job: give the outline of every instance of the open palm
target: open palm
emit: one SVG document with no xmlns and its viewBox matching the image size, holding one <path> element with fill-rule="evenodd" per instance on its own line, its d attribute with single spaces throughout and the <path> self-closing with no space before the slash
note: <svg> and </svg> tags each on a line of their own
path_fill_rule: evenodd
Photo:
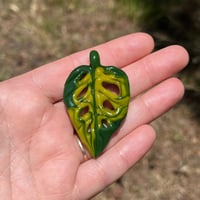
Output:
<svg viewBox="0 0 200 200">
<path fill-rule="evenodd" d="M 87 199 L 99 192 L 122 175 L 149 150 L 155 138 L 154 130 L 147 124 L 162 114 L 174 105 L 182 97 L 184 90 L 182 83 L 177 78 L 170 78 L 173 74 L 181 70 L 188 63 L 188 56 L 186 51 L 180 46 L 171 46 L 153 53 L 151 53 L 154 44 L 152 39 L 149 35 L 142 33 L 138 33 L 125 36 L 94 48 L 99 51 L 103 65 L 113 65 L 121 67 L 127 74 L 130 82 L 131 96 L 131 100 L 127 116 L 121 128 L 114 136 L 106 149 L 101 156 L 96 159 L 91 159 L 85 161 L 75 138 L 73 128 L 70 122 L 64 105 L 62 99 L 64 83 L 70 72 L 77 66 L 84 64 L 88 64 L 89 49 L 72 55 L 41 67 L 22 75 L 0 83 L 0 195 L 1 199 L 10 200 L 14 199 L 23 200 L 48 200 Z"/>
</svg>

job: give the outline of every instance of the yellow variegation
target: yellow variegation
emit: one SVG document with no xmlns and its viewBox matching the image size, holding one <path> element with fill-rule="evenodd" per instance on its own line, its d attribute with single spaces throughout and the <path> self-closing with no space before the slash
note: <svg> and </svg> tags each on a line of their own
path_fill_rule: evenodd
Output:
<svg viewBox="0 0 200 200">
<path fill-rule="evenodd" d="M 90 55 L 90 66 L 84 65 L 79 67 L 72 71 L 65 84 L 64 97 L 64 101 L 67 107 L 70 118 L 78 135 L 82 142 L 91 154 L 93 157 L 97 157 L 104 149 L 109 141 L 112 135 L 117 129 L 126 115 L 128 107 L 130 95 L 128 78 L 124 72 L 118 68 L 111 66 L 102 66 L 100 63 L 99 56 L 96 51 L 92 51 Z"/>
</svg>

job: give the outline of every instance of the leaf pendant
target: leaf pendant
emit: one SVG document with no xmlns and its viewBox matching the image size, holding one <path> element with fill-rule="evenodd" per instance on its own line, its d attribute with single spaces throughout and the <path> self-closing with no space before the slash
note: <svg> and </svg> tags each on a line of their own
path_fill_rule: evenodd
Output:
<svg viewBox="0 0 200 200">
<path fill-rule="evenodd" d="M 90 65 L 82 65 L 73 70 L 66 81 L 64 89 L 64 102 L 66 106 L 72 123 L 81 141 L 93 157 L 99 156 L 105 148 L 114 132 L 118 129 L 120 125 L 127 113 L 130 96 L 130 89 L 127 75 L 119 68 L 112 66 L 101 66 L 99 55 L 97 51 L 90 51 Z"/>
</svg>

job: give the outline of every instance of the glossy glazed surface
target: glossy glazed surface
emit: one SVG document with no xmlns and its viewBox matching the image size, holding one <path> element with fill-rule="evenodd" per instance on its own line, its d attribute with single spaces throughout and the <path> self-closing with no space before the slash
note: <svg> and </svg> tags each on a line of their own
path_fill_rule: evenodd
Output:
<svg viewBox="0 0 200 200">
<path fill-rule="evenodd" d="M 90 65 L 82 65 L 73 70 L 66 81 L 64 91 L 64 102 L 67 107 L 68 112 L 74 127 L 80 139 L 92 156 L 96 157 L 100 155 L 108 143 L 112 135 L 119 127 L 127 112 L 130 96 L 129 84 L 127 75 L 119 68 L 112 66 L 101 66 L 98 51 L 90 51 Z"/>
</svg>

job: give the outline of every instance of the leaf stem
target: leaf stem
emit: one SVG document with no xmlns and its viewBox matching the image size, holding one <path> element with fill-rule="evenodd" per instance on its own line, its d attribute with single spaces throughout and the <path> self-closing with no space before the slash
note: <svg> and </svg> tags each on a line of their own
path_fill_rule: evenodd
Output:
<svg viewBox="0 0 200 200">
<path fill-rule="evenodd" d="M 95 68 L 99 66 L 100 66 L 100 58 L 98 52 L 94 50 L 93 49 L 90 53 L 90 66 Z"/>
</svg>

